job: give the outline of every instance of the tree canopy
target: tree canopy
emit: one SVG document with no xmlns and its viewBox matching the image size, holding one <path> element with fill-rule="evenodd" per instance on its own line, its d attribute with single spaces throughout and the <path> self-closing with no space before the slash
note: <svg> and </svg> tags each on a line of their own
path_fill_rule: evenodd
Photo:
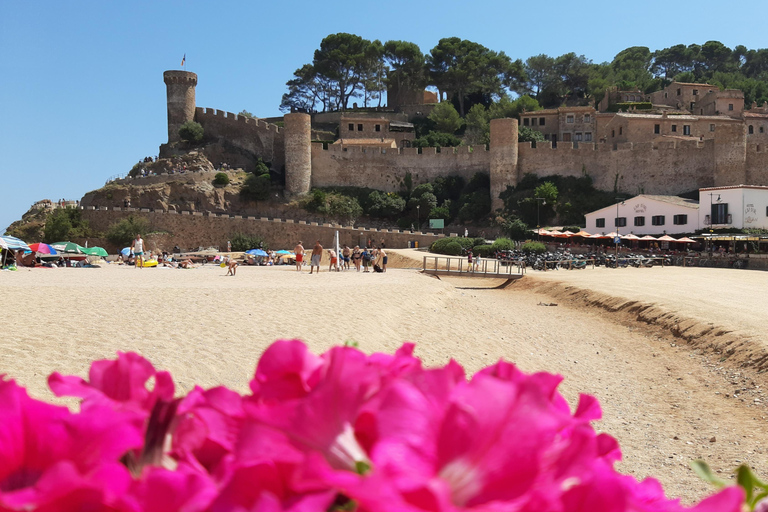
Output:
<svg viewBox="0 0 768 512">
<path fill-rule="evenodd" d="M 309 112 L 349 109 L 351 99 L 362 102 L 363 106 L 381 106 L 384 92 L 388 91 L 398 97 L 386 98 L 389 105 L 400 104 L 401 94 L 419 93 L 431 85 L 454 104 L 461 117 L 465 117 L 476 104 L 489 108 L 506 95 L 529 95 L 545 108 L 593 103 L 601 99 L 606 89 L 616 87 L 625 90 L 637 89 L 647 94 L 661 89 L 673 80 L 711 84 L 724 88 L 736 88 L 744 91 L 746 104 L 768 102 L 768 49 L 749 49 L 742 45 L 731 48 L 718 41 L 707 41 L 702 44 L 679 44 L 653 51 L 646 46 L 633 46 L 618 52 L 610 62 L 595 63 L 586 56 L 570 52 L 559 56 L 535 55 L 523 60 L 513 60 L 502 51 L 487 48 L 479 43 L 455 37 L 443 38 L 425 54 L 415 43 L 400 40 L 370 41 L 354 34 L 338 33 L 323 38 L 311 61 L 298 69 L 287 83 L 288 91 L 283 97 L 281 110 L 296 109 Z"/>
</svg>

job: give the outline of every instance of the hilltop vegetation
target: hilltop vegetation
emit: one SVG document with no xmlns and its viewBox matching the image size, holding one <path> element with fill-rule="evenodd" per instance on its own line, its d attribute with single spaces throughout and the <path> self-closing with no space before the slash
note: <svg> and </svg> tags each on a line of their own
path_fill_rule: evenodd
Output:
<svg viewBox="0 0 768 512">
<path fill-rule="evenodd" d="M 354 34 L 338 33 L 323 38 L 311 62 L 296 70 L 281 103 L 282 111 L 296 109 L 309 112 L 344 110 L 350 107 L 350 99 L 360 100 L 363 107 L 381 106 L 384 92 L 388 90 L 397 94 L 432 86 L 451 101 L 463 119 L 475 104 L 490 107 L 508 94 L 529 96 L 545 109 L 566 104 L 588 104 L 600 100 L 607 88 L 615 86 L 623 90 L 638 89 L 647 94 L 661 89 L 672 81 L 707 83 L 723 88 L 735 88 L 744 91 L 746 104 L 768 102 L 768 49 L 748 49 L 741 44 L 732 49 L 717 41 L 708 41 L 703 44 L 680 44 L 655 51 L 643 46 L 630 47 L 618 53 L 611 62 L 595 63 L 588 57 L 571 52 L 558 56 L 539 55 L 513 60 L 502 51 L 496 51 L 474 42 L 454 37 L 442 39 L 426 54 L 416 44 L 405 41 L 370 41 Z M 391 104 L 398 98 L 389 98 Z"/>
</svg>

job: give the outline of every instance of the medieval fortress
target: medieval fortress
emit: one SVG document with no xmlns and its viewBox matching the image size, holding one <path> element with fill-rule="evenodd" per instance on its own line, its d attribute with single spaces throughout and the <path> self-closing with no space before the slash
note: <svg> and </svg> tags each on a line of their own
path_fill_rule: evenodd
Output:
<svg viewBox="0 0 768 512">
<path fill-rule="evenodd" d="M 313 142 L 313 117 L 304 113 L 285 114 L 283 128 L 263 120 L 195 106 L 196 73 L 166 70 L 163 77 L 167 88 L 168 143 L 160 146 L 160 157 L 173 155 L 181 124 L 194 120 L 203 126 L 207 143 L 204 153 L 213 162 L 225 161 L 238 167 L 249 168 L 260 158 L 285 171 L 286 195 L 306 194 L 312 187 L 345 186 L 367 187 L 387 191 L 397 191 L 409 173 L 415 186 L 441 176 L 458 175 L 468 180 L 479 171 L 490 175 L 493 209 L 503 206 L 498 195 L 509 186 L 515 186 L 525 174 L 576 176 L 589 175 L 597 188 L 632 194 L 675 195 L 713 186 L 748 185 L 768 185 L 768 106 L 745 108 L 741 91 L 720 91 L 706 84 L 673 84 L 649 97 L 637 92 L 637 99 L 652 101 L 655 113 L 597 111 L 591 107 L 567 107 L 523 113 L 520 122 L 545 133 L 546 142 L 518 143 L 518 119 L 491 120 L 489 148 L 462 146 L 455 148 L 412 148 L 402 131 L 408 129 L 407 112 L 421 114 L 430 106 L 396 106 L 386 111 L 349 111 L 336 118 L 340 138 L 334 143 Z M 625 91 L 612 91 L 601 104 L 601 111 L 614 98 L 620 101 L 632 96 Z M 315 124 L 325 114 L 315 114 Z"/>
</svg>

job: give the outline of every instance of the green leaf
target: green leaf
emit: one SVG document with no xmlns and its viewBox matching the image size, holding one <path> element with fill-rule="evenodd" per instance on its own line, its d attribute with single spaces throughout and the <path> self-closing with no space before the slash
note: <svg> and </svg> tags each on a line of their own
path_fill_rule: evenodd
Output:
<svg viewBox="0 0 768 512">
<path fill-rule="evenodd" d="M 753 494 L 757 479 L 749 467 L 749 466 L 743 464 L 737 468 L 736 472 L 738 485 L 744 489 L 746 493 L 746 501 L 750 506 L 753 505 Z"/>
<path fill-rule="evenodd" d="M 694 472 L 703 480 L 719 488 L 724 488 L 727 484 L 727 482 L 717 477 L 707 463 L 702 460 L 696 460 L 690 463 Z"/>
</svg>

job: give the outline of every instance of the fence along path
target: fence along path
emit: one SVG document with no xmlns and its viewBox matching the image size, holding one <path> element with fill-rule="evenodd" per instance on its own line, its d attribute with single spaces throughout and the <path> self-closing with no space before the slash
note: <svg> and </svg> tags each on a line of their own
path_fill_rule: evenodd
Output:
<svg viewBox="0 0 768 512">
<path fill-rule="evenodd" d="M 501 278 L 509 280 L 520 279 L 525 273 L 525 265 L 517 262 L 502 261 L 495 259 L 477 258 L 470 264 L 466 258 L 460 257 L 438 256 L 423 256 L 422 273 L 438 276 L 472 277 L 485 278 Z"/>
</svg>

